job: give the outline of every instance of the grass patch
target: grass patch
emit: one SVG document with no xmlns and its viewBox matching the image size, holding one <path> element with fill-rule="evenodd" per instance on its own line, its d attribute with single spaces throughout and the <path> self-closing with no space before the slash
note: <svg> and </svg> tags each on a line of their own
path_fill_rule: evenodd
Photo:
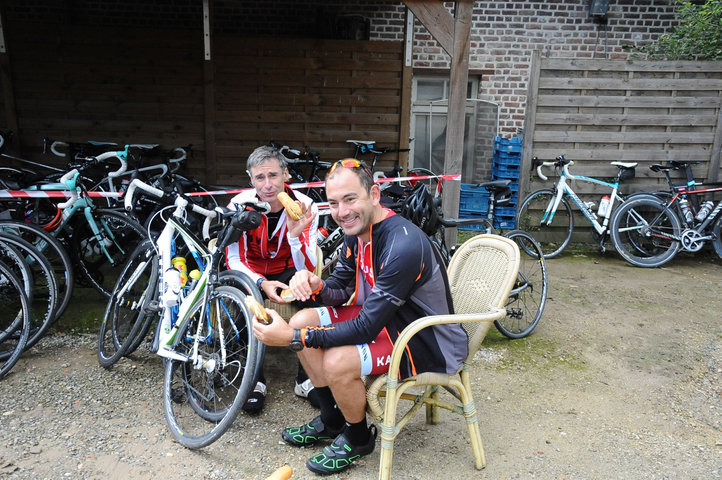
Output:
<svg viewBox="0 0 722 480">
<path fill-rule="evenodd" d="M 483 343 L 484 347 L 502 352 L 498 366 L 503 369 L 507 368 L 526 369 L 537 368 L 546 370 L 556 367 L 577 371 L 583 371 L 587 369 L 587 365 L 583 358 L 567 348 L 565 344 L 555 342 L 542 336 L 533 334 L 525 338 L 510 340 L 496 330 L 492 328 L 487 335 Z"/>
</svg>

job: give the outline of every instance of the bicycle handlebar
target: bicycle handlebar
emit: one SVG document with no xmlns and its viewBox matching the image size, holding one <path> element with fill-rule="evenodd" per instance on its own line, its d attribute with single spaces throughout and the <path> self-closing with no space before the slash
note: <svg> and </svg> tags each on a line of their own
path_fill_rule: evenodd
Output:
<svg viewBox="0 0 722 480">
<path fill-rule="evenodd" d="M 57 208 L 64 209 L 73 204 L 78 198 L 77 188 L 75 188 L 76 180 L 79 175 L 79 171 L 76 169 L 72 169 L 66 173 L 59 179 L 59 183 L 63 184 L 69 189 L 71 197 L 65 202 L 58 203 Z"/>
<path fill-rule="evenodd" d="M 132 211 L 132 200 L 137 188 L 149 194 L 159 198 L 165 197 L 166 193 L 162 190 L 154 187 L 136 178 L 132 180 L 124 196 L 124 204 L 126 211 Z M 207 240 L 210 236 L 209 232 L 211 222 L 216 218 L 217 214 L 214 210 L 208 210 L 187 200 L 180 194 L 175 194 L 176 202 L 180 199 L 184 208 L 190 205 L 192 211 L 205 217 L 203 225 L 203 238 Z"/>
<path fill-rule="evenodd" d="M 117 152 L 106 152 L 101 154 L 94 157 L 98 162 L 102 162 L 110 158 L 115 157 L 122 163 L 118 170 L 108 173 L 108 178 L 115 178 L 120 176 L 124 174 L 127 170 L 127 161 L 124 157 L 127 152 L 127 148 L 125 151 Z"/>
<path fill-rule="evenodd" d="M 574 164 L 573 160 L 568 160 L 561 154 L 555 161 L 539 162 L 538 158 L 534 157 L 537 167 L 536 169 L 538 177 L 544 181 L 546 181 L 549 179 L 542 172 L 543 167 L 559 167 L 561 164 L 564 173 L 568 173 L 568 167 Z"/>
</svg>

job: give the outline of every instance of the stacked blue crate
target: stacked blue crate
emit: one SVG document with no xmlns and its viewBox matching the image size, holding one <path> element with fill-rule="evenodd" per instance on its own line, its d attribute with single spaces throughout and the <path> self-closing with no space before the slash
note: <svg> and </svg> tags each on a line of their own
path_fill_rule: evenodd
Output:
<svg viewBox="0 0 722 480">
<path fill-rule="evenodd" d="M 496 208 L 495 213 L 496 220 L 495 227 L 505 229 L 513 229 L 515 221 L 517 203 L 518 197 L 522 147 L 521 138 L 517 137 L 512 137 L 511 139 L 503 138 L 496 136 L 494 143 L 494 152 L 492 174 L 492 180 L 508 179 L 512 181 L 509 185 L 513 193 L 512 197 L 509 203 Z"/>
<path fill-rule="evenodd" d="M 508 179 L 512 180 L 509 186 L 513 193 L 510 203 L 495 208 L 496 228 L 509 229 L 514 228 L 518 196 L 522 146 L 520 138 L 516 137 L 509 139 L 496 136 L 494 142 L 494 150 L 492 170 L 492 180 L 503 179 Z M 482 188 L 475 188 L 475 184 L 461 184 L 459 218 L 486 218 L 488 211 L 488 192 Z M 485 225 L 471 225 L 458 227 L 463 230 L 485 230 Z"/>
<path fill-rule="evenodd" d="M 475 184 L 461 184 L 460 199 L 459 218 L 470 219 L 485 219 L 488 212 L 488 208 L 489 194 L 487 190 L 479 187 Z M 478 231 L 485 230 L 485 225 L 480 224 L 478 225 L 472 225 L 460 226 L 459 229 L 466 230 L 474 230 Z"/>
</svg>

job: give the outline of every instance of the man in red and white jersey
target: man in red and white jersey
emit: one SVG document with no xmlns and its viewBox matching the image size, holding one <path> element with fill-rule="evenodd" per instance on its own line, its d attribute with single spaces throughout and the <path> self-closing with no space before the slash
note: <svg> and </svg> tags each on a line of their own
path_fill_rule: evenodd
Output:
<svg viewBox="0 0 722 480">
<path fill-rule="evenodd" d="M 279 296 L 280 290 L 288 287 L 287 283 L 298 270 L 314 270 L 317 260 L 316 255 L 318 216 L 317 207 L 309 197 L 290 188 L 285 182 L 290 179 L 286 159 L 275 147 L 262 146 L 255 149 L 248 158 L 246 168 L 254 188 L 243 191 L 231 199 L 229 207 L 250 200 L 260 200 L 270 203 L 271 212 L 262 216 L 261 225 L 254 230 L 244 232 L 238 242 L 228 247 L 226 251 L 227 268 L 246 273 L 254 280 L 265 297 L 280 303 L 284 303 Z M 262 367 L 257 385 L 244 407 L 247 412 L 257 412 L 262 409 L 266 391 L 265 378 Z M 284 191 L 293 199 L 301 202 L 304 214 L 298 221 L 287 216 L 277 194 Z M 297 395 L 308 398 L 314 404 L 313 386 L 300 365 L 294 390 Z"/>
</svg>

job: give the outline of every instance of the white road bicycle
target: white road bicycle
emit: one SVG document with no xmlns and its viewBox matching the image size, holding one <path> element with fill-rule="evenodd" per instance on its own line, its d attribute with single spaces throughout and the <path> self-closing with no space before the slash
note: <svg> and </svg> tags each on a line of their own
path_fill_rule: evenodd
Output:
<svg viewBox="0 0 722 480">
<path fill-rule="evenodd" d="M 264 350 L 252 333 L 252 313 L 243 301 L 248 293 L 260 298 L 251 280 L 240 272 L 219 272 L 225 246 L 238 240 L 241 231 L 255 228 L 261 223 L 260 212 L 266 213 L 271 210 L 266 202 L 251 202 L 239 205 L 237 210 L 222 208 L 207 210 L 190 202 L 185 195 L 165 192 L 136 179 L 130 184 L 124 200 L 126 210 L 133 208 L 133 198 L 137 190 L 172 204 L 157 214 L 166 225 L 156 240 L 149 240 L 139 245 L 121 274 L 108 304 L 99 337 L 98 352 L 99 363 L 107 367 L 138 346 L 154 317 L 159 316 L 151 351 L 164 358 L 164 410 L 169 429 L 176 440 L 187 448 L 196 449 L 209 445 L 225 433 L 234 420 L 253 389 Z M 211 223 L 219 216 L 224 222 L 215 245 L 210 247 L 189 228 L 188 217 L 190 211 L 204 217 L 203 230 L 204 239 L 208 239 Z M 181 254 L 186 255 L 186 267 L 197 266 L 198 276 L 192 270 L 187 285 L 183 285 L 183 271 L 174 260 Z"/>
<path fill-rule="evenodd" d="M 619 170 L 612 183 L 592 177 L 571 174 L 569 167 L 575 163 L 561 154 L 554 162 L 540 162 L 535 156 L 534 161 L 537 167 L 537 175 L 543 180 L 548 180 L 542 171 L 544 167 L 562 168 L 559 179 L 553 189 L 541 189 L 529 194 L 521 204 L 516 219 L 516 228 L 527 232 L 533 236 L 541 248 L 544 258 L 552 258 L 560 254 L 570 243 L 574 227 L 574 218 L 569 198 L 575 203 L 593 228 L 592 234 L 598 242 L 602 253 L 606 250 L 605 243 L 609 235 L 609 223 L 615 205 L 624 201 L 619 192 L 620 182 L 634 177 L 637 163 L 609 162 Z M 586 182 L 608 188 L 597 211 L 594 210 L 595 202 L 583 202 L 569 184 L 573 180 Z"/>
</svg>

